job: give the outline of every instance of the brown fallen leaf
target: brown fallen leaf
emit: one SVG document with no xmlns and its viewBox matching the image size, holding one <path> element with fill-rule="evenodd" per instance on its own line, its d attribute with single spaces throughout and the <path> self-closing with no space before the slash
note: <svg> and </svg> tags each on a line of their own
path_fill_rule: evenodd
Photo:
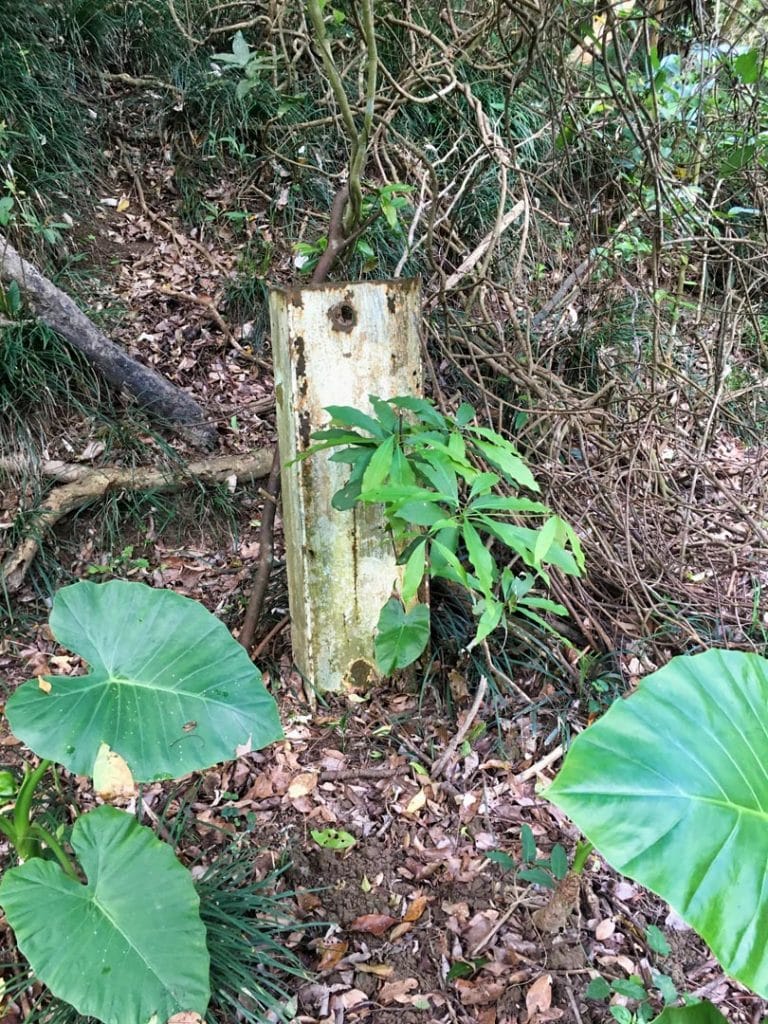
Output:
<svg viewBox="0 0 768 1024">
<path fill-rule="evenodd" d="M 349 926 L 349 930 L 367 933 L 377 936 L 381 936 L 396 923 L 396 919 L 386 914 L 374 914 L 359 915 Z"/>
<path fill-rule="evenodd" d="M 398 979 L 392 982 L 385 982 L 382 986 L 378 994 L 379 1001 L 384 1005 L 388 1005 L 393 1002 L 404 1003 L 409 1003 L 410 999 L 408 994 L 418 987 L 418 981 L 414 978 Z"/>
<path fill-rule="evenodd" d="M 405 814 L 417 814 L 426 804 L 427 798 L 424 789 L 420 789 L 412 798 L 405 809 Z"/>
<path fill-rule="evenodd" d="M 355 970 L 362 973 L 371 974 L 377 977 L 388 978 L 393 974 L 395 968 L 391 965 L 383 964 L 360 963 L 355 965 Z"/>
<path fill-rule="evenodd" d="M 428 904 L 429 900 L 427 896 L 422 894 L 415 897 L 409 904 L 402 918 L 403 922 L 416 922 L 423 914 Z"/>
<path fill-rule="evenodd" d="M 346 955 L 348 948 L 348 943 L 343 940 L 327 940 L 320 944 L 320 958 L 316 967 L 316 971 L 329 971 L 335 968 L 341 959 Z"/>
<path fill-rule="evenodd" d="M 316 773 L 312 772 L 305 772 L 298 775 L 293 778 L 288 787 L 287 794 L 290 799 L 296 799 L 307 796 L 316 789 L 318 781 L 318 777 Z"/>
<path fill-rule="evenodd" d="M 197 1012 L 181 1012 L 174 1015 L 168 1019 L 167 1024 L 203 1024 L 203 1019 Z"/>
<path fill-rule="evenodd" d="M 413 926 L 411 922 L 402 922 L 392 929 L 389 938 L 391 942 L 396 941 L 411 930 Z"/>
<path fill-rule="evenodd" d="M 507 980 L 484 980 L 472 981 L 468 979 L 459 979 L 454 983 L 462 1004 L 467 1005 L 482 1005 L 497 1002 L 507 987 Z"/>
<path fill-rule="evenodd" d="M 320 898 L 316 893 L 301 889 L 297 889 L 295 894 L 296 901 L 299 909 L 302 913 L 309 913 L 320 908 L 323 904 Z"/>
<path fill-rule="evenodd" d="M 526 1007 L 530 1016 L 539 1011 L 548 1011 L 551 1005 L 552 993 L 552 978 L 550 974 L 543 974 L 533 982 L 526 994 Z"/>
</svg>

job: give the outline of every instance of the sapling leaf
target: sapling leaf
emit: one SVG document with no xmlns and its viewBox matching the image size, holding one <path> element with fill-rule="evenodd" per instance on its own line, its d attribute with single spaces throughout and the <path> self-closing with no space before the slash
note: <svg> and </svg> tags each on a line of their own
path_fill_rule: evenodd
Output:
<svg viewBox="0 0 768 1024">
<path fill-rule="evenodd" d="M 550 855 L 550 866 L 554 877 L 558 880 L 564 879 L 568 871 L 568 859 L 564 847 L 558 843 L 553 848 Z"/>
<path fill-rule="evenodd" d="M 455 417 L 455 422 L 459 427 L 463 427 L 470 423 L 475 418 L 476 414 L 474 407 L 467 403 L 462 403 L 457 410 Z"/>
<path fill-rule="evenodd" d="M 423 652 L 428 642 L 430 633 L 430 617 L 428 605 L 419 604 L 406 613 L 400 600 L 392 599 L 385 604 L 380 613 L 375 641 L 375 655 L 377 666 L 382 674 L 387 675 L 396 670 L 412 664 Z"/>
<path fill-rule="evenodd" d="M 332 418 L 334 424 L 343 427 L 355 427 L 369 433 L 375 438 L 383 438 L 386 434 L 380 422 L 369 415 L 353 407 L 332 405 L 324 409 Z"/>
<path fill-rule="evenodd" d="M 402 600 L 406 606 L 415 598 L 424 576 L 426 565 L 426 537 L 416 544 L 407 561 L 404 573 L 402 589 Z"/>
<path fill-rule="evenodd" d="M 521 853 L 523 861 L 527 863 L 532 863 L 536 858 L 536 842 L 532 830 L 528 824 L 521 825 Z"/>
<path fill-rule="evenodd" d="M 587 999 L 603 1001 L 611 996 L 611 987 L 603 977 L 599 976 L 592 979 L 587 987 L 585 994 Z"/>
<path fill-rule="evenodd" d="M 671 949 L 669 944 L 664 934 L 658 926 L 651 924 L 645 929 L 645 937 L 650 949 L 664 957 L 669 956 Z"/>
<path fill-rule="evenodd" d="M 467 553 L 483 593 L 489 598 L 494 583 L 497 571 L 496 563 L 490 552 L 485 546 L 477 531 L 470 522 L 465 521 L 462 528 L 462 536 L 467 549 Z"/>
<path fill-rule="evenodd" d="M 362 490 L 363 494 L 379 488 L 388 477 L 392 463 L 396 439 L 394 435 L 389 435 L 376 449 L 363 475 Z"/>
</svg>

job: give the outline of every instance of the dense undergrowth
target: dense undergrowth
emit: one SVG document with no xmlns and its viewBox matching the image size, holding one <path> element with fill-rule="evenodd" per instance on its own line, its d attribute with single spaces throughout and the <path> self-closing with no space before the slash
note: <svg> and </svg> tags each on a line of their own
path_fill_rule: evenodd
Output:
<svg viewBox="0 0 768 1024">
<path fill-rule="evenodd" d="M 465 397 L 512 435 L 547 482 L 550 503 L 589 541 L 591 569 L 584 581 L 560 587 L 586 642 L 599 652 L 624 649 L 649 663 L 718 638 L 740 646 L 763 643 L 761 534 L 742 542 L 745 525 L 761 516 L 751 449 L 759 451 L 766 423 L 762 387 L 768 355 L 764 285 L 766 124 L 765 40 L 748 4 L 697 15 L 672 6 L 659 21 L 642 3 L 601 12 L 587 3 L 547 4 L 536 16 L 524 5 L 466 3 L 442 13 L 430 4 L 377 6 L 378 80 L 364 186 L 368 227 L 345 256 L 344 274 L 353 278 L 419 273 L 425 280 L 428 387 L 446 408 Z M 215 298 L 225 317 L 265 325 L 263 280 L 301 277 L 318 259 L 350 142 L 300 6 L 274 5 L 67 0 L 8 11 L 0 44 L 0 223 L 11 239 L 50 270 L 78 258 L 101 181 L 113 175 L 129 193 L 147 161 L 169 170 L 160 200 L 194 232 L 225 232 L 239 252 L 238 265 Z M 114 397 L 46 332 L 29 322 L 6 292 L 0 378 L 5 436 L 26 432 L 27 446 L 37 452 L 52 410 L 110 433 L 121 419 Z M 361 30 L 355 5 L 343 2 L 325 8 L 326 32 L 354 115 L 363 108 Z M 722 521 L 723 479 L 741 481 L 724 499 L 729 512 Z M 79 277 L 76 292 L 87 301 L 88 277 Z M 717 513 L 723 530 L 708 528 Z"/>
</svg>

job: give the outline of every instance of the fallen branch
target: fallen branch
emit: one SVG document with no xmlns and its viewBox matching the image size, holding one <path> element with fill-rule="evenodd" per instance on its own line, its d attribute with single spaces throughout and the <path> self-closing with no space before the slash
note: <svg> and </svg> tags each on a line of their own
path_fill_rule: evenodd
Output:
<svg viewBox="0 0 768 1024">
<path fill-rule="evenodd" d="M 272 460 L 272 451 L 258 451 L 246 456 L 221 456 L 190 463 L 181 470 L 175 471 L 165 469 L 108 467 L 87 470 L 73 465 L 71 481 L 56 487 L 45 498 L 41 511 L 32 524 L 33 534 L 26 536 L 0 566 L 0 583 L 9 594 L 19 589 L 39 549 L 42 535 L 70 512 L 103 497 L 107 493 L 121 490 L 176 491 L 192 481 L 210 484 L 220 483 L 233 476 L 244 482 L 267 476 Z"/>
<path fill-rule="evenodd" d="M 89 359 L 110 383 L 130 391 L 142 407 L 157 416 L 172 423 L 180 433 L 195 446 L 210 449 L 215 442 L 216 430 L 205 423 L 203 410 L 190 395 L 173 385 L 154 370 L 139 363 L 103 334 L 72 300 L 19 254 L 0 233 L 0 280 L 17 284 L 36 316 Z"/>
</svg>

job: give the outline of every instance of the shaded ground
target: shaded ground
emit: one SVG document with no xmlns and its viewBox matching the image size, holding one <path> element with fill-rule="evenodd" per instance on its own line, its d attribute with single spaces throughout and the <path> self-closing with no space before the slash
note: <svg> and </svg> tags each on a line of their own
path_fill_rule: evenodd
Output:
<svg viewBox="0 0 768 1024">
<path fill-rule="evenodd" d="M 523 825 L 531 828 L 541 860 L 560 842 L 571 857 L 578 837 L 565 819 L 536 795 L 536 783 L 557 771 L 558 720 L 566 717 L 574 729 L 583 725 L 583 707 L 554 707 L 547 684 L 530 671 L 514 681 L 523 692 L 498 693 L 482 706 L 455 758 L 437 774 L 433 765 L 459 727 L 434 690 L 395 683 L 311 710 L 300 679 L 291 669 L 286 632 L 277 630 L 259 656 L 284 715 L 286 742 L 179 785 L 151 787 L 144 795 L 149 820 L 186 821 L 180 851 L 190 862 L 206 860 L 234 837 L 253 845 L 255 863 L 265 872 L 288 857 L 287 885 L 297 890 L 296 915 L 318 927 L 294 938 L 314 976 L 298 993 L 297 1019 L 307 1024 L 349 1021 L 506 1024 L 538 1024 L 555 1019 L 583 1024 L 611 1020 L 606 1003 L 584 998 L 591 978 L 626 979 L 636 974 L 650 986 L 654 970 L 671 977 L 679 991 L 710 998 L 736 1022 L 758 1021 L 766 1010 L 762 1001 L 725 981 L 708 952 L 690 931 L 680 929 L 662 904 L 591 858 L 571 914 L 549 931 L 532 915 L 549 904 L 550 890 L 523 880 L 487 856 L 497 851 L 521 866 Z M 129 310 L 114 337 L 195 394 L 218 419 L 222 450 L 241 452 L 273 443 L 272 384 L 254 322 L 226 324 L 218 312 L 244 240 L 224 233 L 190 243 L 177 223 L 164 230 L 133 200 L 122 210 L 106 205 L 98 231 L 118 265 L 103 288 Z M 216 537 L 188 522 L 182 539 L 160 531 L 150 514 L 142 531 L 122 538 L 136 549 L 120 561 L 121 546 L 104 547 L 96 511 L 62 533 L 57 555 L 72 577 L 85 576 L 93 566 L 197 597 L 237 630 L 258 552 L 259 494 L 255 487 L 243 493 L 232 480 L 238 519 Z M 30 611 L 0 644 L 0 673 L 10 684 L 46 671 L 79 672 L 79 662 L 56 649 L 44 625 L 45 611 L 30 583 L 16 604 Z M 105 458 L 83 424 L 72 423 L 51 441 L 50 455 L 98 463 Z M 286 606 L 283 574 L 278 566 L 260 633 L 262 638 L 284 621 Z M 472 703 L 472 687 L 455 671 L 451 695 L 460 721 Z M 338 852 L 321 845 L 329 828 L 349 833 L 355 845 Z M 660 926 L 672 950 L 667 957 L 652 951 L 647 926 Z M 9 519 L 24 500 L 23 488 L 7 494 Z M 15 761 L 14 742 L 6 736 L 1 760 Z M 248 231 L 267 230 L 255 218 Z M 148 170 L 147 202 L 154 195 Z M 154 177 L 162 199 L 162 174 Z"/>
</svg>

